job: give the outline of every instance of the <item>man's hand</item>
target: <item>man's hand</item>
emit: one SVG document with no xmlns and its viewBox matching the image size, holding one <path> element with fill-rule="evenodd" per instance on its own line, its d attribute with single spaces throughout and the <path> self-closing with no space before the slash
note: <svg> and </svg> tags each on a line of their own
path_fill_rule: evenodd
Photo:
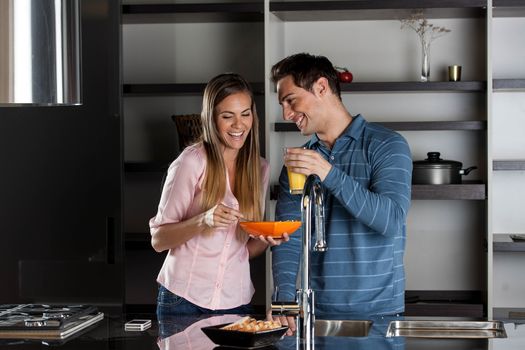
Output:
<svg viewBox="0 0 525 350">
<path fill-rule="evenodd" d="M 288 233 L 283 233 L 283 236 L 280 238 L 276 238 L 269 236 L 265 236 L 261 235 L 257 236 L 253 235 L 250 235 L 251 238 L 256 239 L 260 241 L 265 243 L 270 246 L 277 246 L 284 242 L 285 242 L 289 241 L 289 237 Z"/>
<path fill-rule="evenodd" d="M 328 162 L 317 152 L 313 150 L 298 148 L 288 148 L 285 156 L 284 157 L 284 162 L 287 168 L 293 172 L 308 175 L 314 174 L 318 175 L 322 182 L 325 179 L 332 167 L 332 165 Z"/>
<path fill-rule="evenodd" d="M 283 326 L 288 326 L 289 328 L 286 333 L 287 336 L 290 336 L 294 335 L 297 329 L 295 321 L 295 318 L 290 316 L 282 316 L 272 315 L 271 308 L 267 313 L 267 320 L 274 321 L 278 320 L 281 324 Z"/>
</svg>

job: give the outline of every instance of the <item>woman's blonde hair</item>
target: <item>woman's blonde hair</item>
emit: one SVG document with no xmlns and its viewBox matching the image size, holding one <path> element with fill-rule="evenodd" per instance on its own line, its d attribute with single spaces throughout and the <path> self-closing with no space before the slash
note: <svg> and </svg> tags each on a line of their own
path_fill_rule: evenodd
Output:
<svg viewBox="0 0 525 350">
<path fill-rule="evenodd" d="M 236 162 L 236 174 L 233 192 L 239 202 L 239 209 L 247 220 L 253 220 L 258 221 L 262 219 L 263 212 L 262 193 L 261 166 L 259 150 L 259 123 L 252 89 L 247 81 L 238 74 L 226 73 L 215 77 L 208 82 L 204 92 L 201 116 L 203 129 L 202 140 L 206 152 L 207 160 L 206 172 L 203 185 L 204 192 L 202 205 L 204 210 L 208 210 L 223 200 L 226 190 L 226 168 L 221 150 L 223 145 L 216 123 L 215 112 L 216 106 L 228 96 L 241 92 L 249 94 L 251 101 L 251 110 L 253 117 L 252 127 L 244 145 L 239 151 Z"/>
</svg>

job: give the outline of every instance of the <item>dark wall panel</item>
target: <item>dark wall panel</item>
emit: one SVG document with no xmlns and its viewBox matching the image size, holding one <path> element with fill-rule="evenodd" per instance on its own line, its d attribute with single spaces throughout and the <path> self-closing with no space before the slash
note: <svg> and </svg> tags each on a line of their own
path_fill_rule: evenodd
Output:
<svg viewBox="0 0 525 350">
<path fill-rule="evenodd" d="M 62 302 L 75 301 L 106 304 L 121 304 L 124 296 L 123 268 L 121 191 L 122 157 L 120 78 L 120 0 L 82 0 L 82 73 L 83 105 L 66 107 L 0 107 L 0 253 L 0 303 L 52 301 Z"/>
</svg>

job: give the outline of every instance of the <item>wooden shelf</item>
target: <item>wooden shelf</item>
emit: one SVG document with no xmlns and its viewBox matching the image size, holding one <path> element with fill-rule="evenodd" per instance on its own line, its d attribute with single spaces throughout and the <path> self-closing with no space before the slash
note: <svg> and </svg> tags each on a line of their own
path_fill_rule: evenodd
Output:
<svg viewBox="0 0 525 350">
<path fill-rule="evenodd" d="M 123 84 L 123 93 L 125 97 L 142 96 L 153 96 L 176 95 L 182 95 L 186 94 L 195 95 L 201 95 L 205 89 L 206 83 L 174 83 L 172 84 Z M 264 83 L 250 83 L 255 95 L 264 95 Z"/>
<path fill-rule="evenodd" d="M 270 1 L 270 11 L 280 18 L 285 21 L 308 21 L 353 20 L 396 19 L 407 17 L 415 8 L 424 8 L 427 18 L 476 18 L 485 16 L 485 10 L 482 8 L 486 5 L 486 1 L 480 0 L 460 0 L 450 1 L 428 0 L 377 0 L 373 1 L 359 0 L 349 0 L 345 1 Z"/>
<path fill-rule="evenodd" d="M 493 234 L 493 252 L 525 252 L 525 241 L 515 241 L 510 238 L 510 234 Z"/>
<path fill-rule="evenodd" d="M 484 307 L 482 299 L 482 293 L 478 291 L 430 290 L 407 290 L 405 293 L 405 316 L 421 316 L 464 317 L 484 317 Z"/>
<path fill-rule="evenodd" d="M 493 308 L 493 319 L 511 323 L 521 324 L 525 322 L 525 308 L 501 307 Z"/>
<path fill-rule="evenodd" d="M 444 185 L 412 185 L 412 199 L 415 200 L 486 200 L 486 185 L 482 183 L 472 183 L 466 182 L 462 184 Z"/>
<path fill-rule="evenodd" d="M 493 90 L 496 91 L 525 91 L 525 79 L 494 79 L 493 82 Z"/>
<path fill-rule="evenodd" d="M 446 185 L 412 185 L 412 200 L 486 200 L 486 185 L 482 183 L 472 182 L 467 182 L 462 184 Z M 279 192 L 279 185 L 277 184 L 270 187 L 270 200 L 276 200 Z"/>
<path fill-rule="evenodd" d="M 172 23 L 227 22 L 264 22 L 264 4 L 261 2 L 243 2 L 241 3 L 200 3 L 160 4 L 134 4 L 122 5 L 123 23 Z"/>
<path fill-rule="evenodd" d="M 344 92 L 481 92 L 486 91 L 486 81 L 461 81 L 455 82 L 445 81 L 427 82 L 409 81 L 407 82 L 363 82 L 341 83 L 341 91 Z"/>
<path fill-rule="evenodd" d="M 525 17 L 525 0 L 493 0 L 493 17 Z"/>
<path fill-rule="evenodd" d="M 475 131 L 486 130 L 487 125 L 486 121 L 429 121 L 427 122 L 376 122 L 371 124 L 378 124 L 393 130 L 402 131 L 428 131 L 451 130 L 456 130 Z M 274 131 L 279 132 L 300 132 L 295 123 L 290 122 L 279 122 L 274 124 Z"/>
<path fill-rule="evenodd" d="M 496 171 L 520 171 L 525 170 L 525 160 L 494 160 L 493 163 L 493 170 Z"/>
</svg>

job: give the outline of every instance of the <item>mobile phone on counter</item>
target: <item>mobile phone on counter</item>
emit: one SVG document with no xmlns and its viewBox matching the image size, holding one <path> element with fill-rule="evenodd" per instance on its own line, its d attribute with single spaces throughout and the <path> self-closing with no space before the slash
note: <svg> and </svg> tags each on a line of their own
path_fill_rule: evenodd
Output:
<svg viewBox="0 0 525 350">
<path fill-rule="evenodd" d="M 151 320 L 147 319 L 134 319 L 125 323 L 125 331 L 143 331 L 151 327 Z"/>
</svg>

